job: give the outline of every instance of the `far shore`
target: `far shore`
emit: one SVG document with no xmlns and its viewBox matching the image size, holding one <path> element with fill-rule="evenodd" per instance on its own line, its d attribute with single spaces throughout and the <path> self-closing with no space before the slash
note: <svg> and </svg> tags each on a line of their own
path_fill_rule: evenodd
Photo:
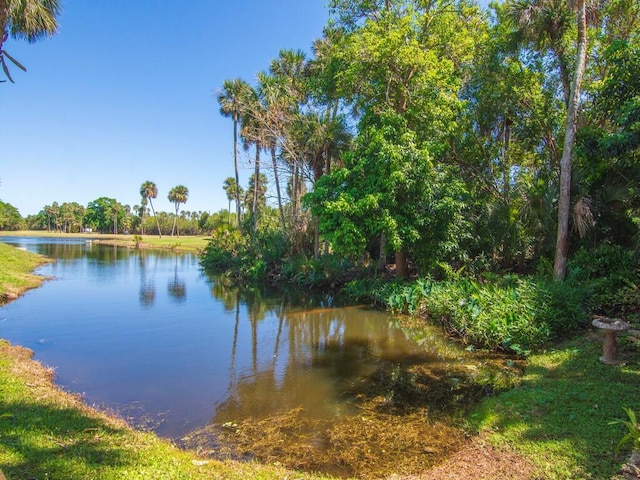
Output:
<svg viewBox="0 0 640 480">
<path fill-rule="evenodd" d="M 65 233 L 49 231 L 33 230 L 27 230 L 23 231 L 0 231 L 0 236 L 13 237 L 65 238 L 71 238 L 91 240 L 97 243 L 135 248 L 170 249 L 168 250 L 201 253 L 206 246 L 210 237 L 206 236 L 170 236 L 164 235 L 160 237 L 156 235 L 114 234 L 91 233 L 87 232 L 79 233 Z"/>
</svg>

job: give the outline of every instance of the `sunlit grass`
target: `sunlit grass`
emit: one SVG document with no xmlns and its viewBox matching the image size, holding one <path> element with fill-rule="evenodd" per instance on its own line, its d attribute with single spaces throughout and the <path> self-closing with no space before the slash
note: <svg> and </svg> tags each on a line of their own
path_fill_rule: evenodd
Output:
<svg viewBox="0 0 640 480">
<path fill-rule="evenodd" d="M 31 273 L 34 268 L 48 261 L 47 259 L 39 255 L 20 250 L 0 242 L 0 304 L 13 299 L 27 289 L 36 287 L 43 281 L 43 277 Z"/>
<path fill-rule="evenodd" d="M 609 426 L 611 419 L 624 417 L 623 406 L 640 410 L 640 351 L 636 345 L 622 342 L 620 355 L 625 363 L 619 367 L 606 366 L 597 361 L 602 351 L 602 340 L 594 333 L 566 343 L 556 349 L 531 356 L 528 367 L 520 387 L 484 402 L 472 418 L 478 430 L 493 431 L 491 438 L 496 444 L 509 445 L 533 460 L 542 478 L 551 479 L 581 478 L 608 479 L 617 471 L 624 458 L 615 454 L 616 444 L 624 434 L 623 426 Z"/>
<path fill-rule="evenodd" d="M 51 372 L 38 363 L 29 360 L 30 352 L 23 348 L 10 346 L 6 341 L 0 341 L 0 468 L 8 478 L 47 478 L 95 480 L 146 479 L 261 479 L 266 480 L 292 478 L 305 480 L 328 478 L 286 470 L 277 466 L 198 459 L 194 453 L 180 450 L 166 440 L 161 439 L 150 433 L 132 430 L 123 422 L 109 417 L 84 405 L 79 398 L 55 388 L 51 382 Z"/>
</svg>

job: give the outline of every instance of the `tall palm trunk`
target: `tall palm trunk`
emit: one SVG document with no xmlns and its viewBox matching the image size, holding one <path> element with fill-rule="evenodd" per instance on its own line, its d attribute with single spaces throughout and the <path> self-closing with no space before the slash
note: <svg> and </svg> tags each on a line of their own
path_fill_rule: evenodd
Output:
<svg viewBox="0 0 640 480">
<path fill-rule="evenodd" d="M 254 232 L 257 231 L 258 221 L 258 191 L 259 187 L 260 161 L 260 145 L 256 142 L 256 155 L 255 159 L 254 180 L 253 202 L 252 207 L 252 212 L 254 225 L 253 226 Z"/>
<path fill-rule="evenodd" d="M 239 120 L 238 115 L 234 114 L 233 120 L 234 124 L 233 128 L 234 144 L 234 166 L 235 170 L 236 190 L 236 204 L 237 222 L 237 226 L 240 227 L 241 208 L 240 201 L 240 188 L 238 166 L 237 132 L 237 128 Z"/>
<path fill-rule="evenodd" d="M 554 263 L 553 278 L 557 281 L 563 281 L 566 276 L 566 270 L 568 250 L 570 206 L 570 191 L 572 160 L 572 152 L 576 133 L 581 85 L 586 62 L 586 21 L 585 0 L 577 0 L 577 8 L 578 38 L 576 68 L 571 88 L 566 125 L 563 152 L 560 164 L 560 191 L 558 211 L 558 219 L 557 238 Z"/>
<path fill-rule="evenodd" d="M 156 221 L 158 232 L 159 238 L 162 238 L 161 231 L 158 219 L 153 206 L 151 198 L 149 198 L 149 202 L 152 212 L 153 215 Z"/>
<path fill-rule="evenodd" d="M 277 164 L 276 157 L 276 150 L 275 145 L 271 145 L 271 155 L 274 174 L 274 178 L 276 186 L 277 198 L 280 217 L 281 225 L 284 234 L 286 228 L 284 212 L 282 202 L 280 186 L 278 174 Z"/>
</svg>

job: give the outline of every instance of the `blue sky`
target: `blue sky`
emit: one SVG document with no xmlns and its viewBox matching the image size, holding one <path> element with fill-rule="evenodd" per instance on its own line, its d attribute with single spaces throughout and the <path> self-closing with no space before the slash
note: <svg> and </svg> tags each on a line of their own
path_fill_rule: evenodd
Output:
<svg viewBox="0 0 640 480">
<path fill-rule="evenodd" d="M 104 195 L 130 205 L 139 203 L 139 186 L 146 180 L 153 180 L 159 188 L 156 210 L 173 211 L 167 197 L 169 189 L 181 183 L 189 188 L 190 197 L 183 209 L 212 211 L 228 207 L 222 185 L 225 178 L 233 175 L 232 120 L 221 117 L 215 96 L 225 79 L 240 77 L 252 83 L 257 72 L 265 69 L 282 48 L 301 49 L 309 53 L 313 40 L 320 37 L 328 16 L 324 0 L 240 0 L 228 1 L 194 0 L 186 2 L 163 0 L 65 0 L 58 35 L 34 44 L 10 39 L 3 47 L 29 69 L 27 73 L 12 68 L 15 84 L 0 83 L 0 199 L 17 207 L 23 216 L 37 213 L 46 203 L 76 201 L 83 205 Z M 247 154 L 241 151 L 241 184 L 251 175 Z"/>
</svg>

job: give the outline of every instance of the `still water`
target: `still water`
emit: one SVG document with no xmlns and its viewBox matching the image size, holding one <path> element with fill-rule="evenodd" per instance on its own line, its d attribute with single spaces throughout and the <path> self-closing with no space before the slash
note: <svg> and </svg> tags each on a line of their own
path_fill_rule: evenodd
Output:
<svg viewBox="0 0 640 480">
<path fill-rule="evenodd" d="M 315 298 L 301 290 L 275 294 L 229 286 L 200 270 L 197 255 L 99 245 L 85 240 L 0 237 L 1 241 L 57 260 L 38 269 L 38 273 L 52 279 L 0 309 L 0 337 L 35 350 L 35 359 L 56 369 L 56 382 L 68 390 L 81 393 L 88 403 L 116 411 L 138 426 L 146 424 L 162 436 L 178 438 L 207 424 L 267 416 L 301 406 L 319 418 L 332 418 L 351 409 L 344 393 L 385 364 L 394 366 L 409 358 L 412 364 L 456 361 L 455 347 L 446 343 L 416 342 L 396 327 L 390 314 L 363 307 L 339 307 L 332 298 Z"/>
</svg>

